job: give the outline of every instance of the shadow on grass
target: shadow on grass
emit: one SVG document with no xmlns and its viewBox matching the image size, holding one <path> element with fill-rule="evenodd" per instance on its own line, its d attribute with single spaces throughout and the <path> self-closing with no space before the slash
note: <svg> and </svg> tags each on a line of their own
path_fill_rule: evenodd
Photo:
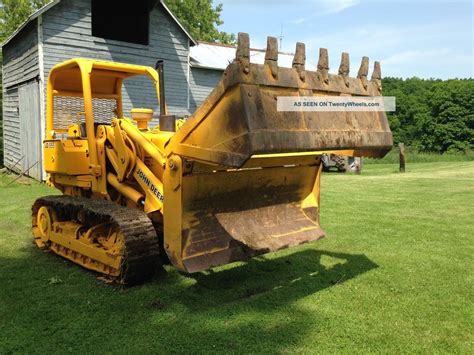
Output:
<svg viewBox="0 0 474 355">
<path fill-rule="evenodd" d="M 311 249 L 307 249 L 271 259 L 264 257 L 254 258 L 245 263 L 227 269 L 184 275 L 197 281 L 192 285 L 187 287 L 176 295 L 175 302 L 180 302 L 194 308 L 202 309 L 208 306 L 214 307 L 253 298 L 266 297 L 284 304 L 331 287 L 336 286 L 378 267 L 379 266 L 362 254 L 349 254 Z M 172 272 L 167 275 L 167 284 L 180 277 L 178 272 Z"/>
<path fill-rule="evenodd" d="M 155 297 L 148 305 L 154 314 L 151 319 L 156 321 L 171 316 L 168 309 L 179 309 L 185 314 L 191 314 L 196 323 L 191 326 L 185 322 L 181 322 L 180 332 L 182 337 L 191 339 L 202 349 L 215 347 L 219 351 L 258 352 L 284 352 L 312 342 L 308 337 L 323 331 L 333 322 L 331 314 L 323 307 L 319 307 L 318 303 L 324 304 L 330 296 L 312 297 L 310 301 L 302 300 L 306 297 L 331 288 L 342 287 L 344 283 L 379 267 L 363 254 L 349 254 L 313 249 L 306 249 L 294 252 L 284 251 L 282 256 L 254 258 L 245 263 L 217 269 L 210 272 L 188 275 L 184 276 L 193 281 L 191 285 L 179 283 L 183 276 L 176 272 L 169 272 L 161 286 L 165 289 L 174 288 L 172 298 L 157 290 Z M 337 301 L 334 307 L 342 307 Z"/>
<path fill-rule="evenodd" d="M 311 245 L 306 245 L 303 250 L 285 251 L 270 257 L 254 258 L 247 262 L 218 268 L 214 271 L 184 276 L 173 269 L 144 285 L 123 290 L 102 284 L 94 275 L 52 254 L 26 247 L 20 252 L 22 257 L 10 259 L 0 258 L 0 281 L 2 285 L 0 311 L 4 316 L 0 323 L 0 350 L 26 352 L 32 350 L 29 339 L 35 338 L 34 350 L 40 352 L 54 349 L 59 352 L 79 350 L 89 352 L 169 352 L 181 353 L 227 351 L 264 352 L 277 352 L 304 344 L 308 333 L 326 329 L 331 320 L 328 314 L 317 306 L 319 298 L 313 298 L 302 307 L 300 300 L 323 290 L 342 286 L 346 282 L 376 268 L 376 264 L 365 256 L 317 250 Z M 61 282 L 57 284 L 49 280 L 57 277 Z M 328 296 L 321 296 L 322 301 Z"/>
<path fill-rule="evenodd" d="M 76 279 L 100 290 L 118 292 L 127 297 L 146 292 L 151 297 L 156 296 L 166 298 L 173 303 L 178 303 L 198 309 L 233 303 L 262 296 L 275 297 L 282 303 L 287 303 L 334 286 L 340 285 L 358 276 L 378 267 L 379 266 L 363 254 L 351 254 L 320 250 L 310 248 L 298 251 L 287 251 L 281 256 L 261 256 L 204 272 L 189 274 L 179 272 L 170 266 L 158 273 L 154 279 L 142 285 L 123 289 L 112 285 L 107 285 L 97 278 L 97 273 L 85 269 L 51 252 L 41 251 L 33 245 L 18 248 L 24 258 L 4 259 L 0 258 L 2 264 L 8 269 L 17 271 L 10 274 L 11 279 L 20 279 L 23 283 L 30 278 L 36 282 L 41 281 L 33 275 L 40 269 L 40 275 L 61 275 L 71 282 Z M 48 281 L 48 277 L 44 276 L 43 281 Z M 183 279 L 192 280 L 184 283 Z"/>
</svg>

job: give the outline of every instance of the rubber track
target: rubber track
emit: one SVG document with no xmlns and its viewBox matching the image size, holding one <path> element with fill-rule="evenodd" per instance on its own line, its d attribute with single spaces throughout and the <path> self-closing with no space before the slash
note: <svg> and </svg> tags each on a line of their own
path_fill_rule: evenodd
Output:
<svg viewBox="0 0 474 355">
<path fill-rule="evenodd" d="M 93 226 L 102 223 L 110 222 L 118 226 L 124 237 L 125 241 L 125 251 L 121 267 L 121 276 L 117 281 L 123 284 L 132 285 L 144 282 L 152 277 L 160 265 L 160 250 L 156 233 L 152 223 L 145 213 L 139 210 L 120 206 L 112 202 L 104 200 L 97 200 L 79 197 L 74 197 L 63 195 L 47 196 L 37 199 L 32 208 L 33 215 L 35 216 L 41 206 L 51 206 L 55 210 L 60 221 L 69 220 L 76 220 L 78 213 L 82 211 L 82 215 L 86 226 Z"/>
</svg>

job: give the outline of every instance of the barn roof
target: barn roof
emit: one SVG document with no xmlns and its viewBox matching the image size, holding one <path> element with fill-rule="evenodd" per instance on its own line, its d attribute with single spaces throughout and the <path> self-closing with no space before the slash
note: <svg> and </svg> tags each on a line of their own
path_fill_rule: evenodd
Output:
<svg viewBox="0 0 474 355">
<path fill-rule="evenodd" d="M 1 47 L 5 46 L 8 43 L 29 23 L 62 1 L 60 0 L 53 0 L 32 14 L 5 40 L 1 45 Z M 191 42 L 192 46 L 198 44 L 189 33 L 182 25 L 168 7 L 164 4 L 163 0 L 159 0 L 159 2 L 165 11 L 174 21 L 186 35 Z"/>
<path fill-rule="evenodd" d="M 235 58 L 236 46 L 213 43 L 203 42 L 199 41 L 197 46 L 190 48 L 190 63 L 192 67 L 220 70 L 224 70 Z M 282 67 L 291 68 L 294 55 L 293 53 L 278 52 L 278 65 Z M 260 49 L 250 48 L 250 61 L 257 64 L 264 64 L 265 53 L 265 49 Z M 309 66 L 313 65 L 313 63 L 309 63 Z"/>
</svg>

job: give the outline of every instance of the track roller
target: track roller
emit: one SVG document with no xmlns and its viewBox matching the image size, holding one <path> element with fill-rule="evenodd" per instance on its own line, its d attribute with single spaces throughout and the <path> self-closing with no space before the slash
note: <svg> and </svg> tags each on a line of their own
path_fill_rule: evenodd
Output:
<svg viewBox="0 0 474 355">
<path fill-rule="evenodd" d="M 121 284 L 135 284 L 146 280 L 153 276 L 160 263 L 159 246 L 155 230 L 149 218 L 143 212 L 122 207 L 108 201 L 98 200 L 67 196 L 49 196 L 38 199 L 34 204 L 32 210 L 33 233 L 37 246 L 43 249 L 47 249 L 88 269 L 96 271 Z"/>
</svg>

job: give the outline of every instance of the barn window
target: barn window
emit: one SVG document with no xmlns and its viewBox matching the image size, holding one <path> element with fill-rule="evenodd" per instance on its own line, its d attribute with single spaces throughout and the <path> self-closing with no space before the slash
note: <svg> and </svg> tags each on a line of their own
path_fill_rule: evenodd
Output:
<svg viewBox="0 0 474 355">
<path fill-rule="evenodd" d="M 92 35 L 96 37 L 147 45 L 149 40 L 149 26 L 150 0 L 136 0 L 132 1 L 126 0 L 116 0 L 113 2 L 101 0 L 92 0 Z"/>
</svg>

